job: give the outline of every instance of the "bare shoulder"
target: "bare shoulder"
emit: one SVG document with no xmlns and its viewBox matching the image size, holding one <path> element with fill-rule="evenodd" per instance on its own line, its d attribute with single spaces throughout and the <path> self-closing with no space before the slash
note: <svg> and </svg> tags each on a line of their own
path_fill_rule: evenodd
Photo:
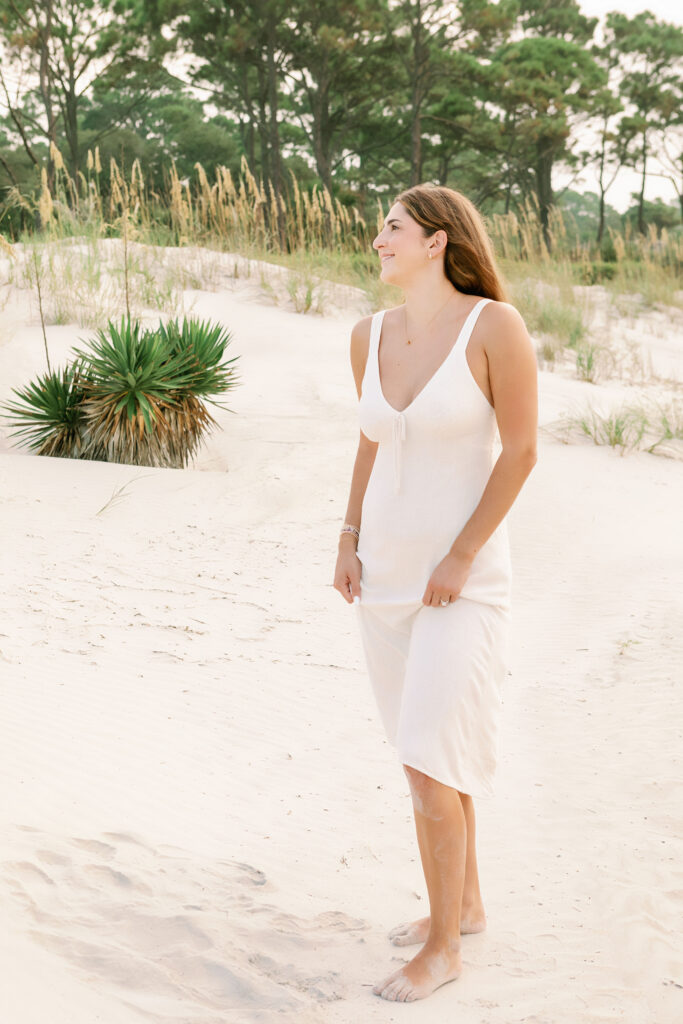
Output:
<svg viewBox="0 0 683 1024">
<path fill-rule="evenodd" d="M 487 358 L 489 379 L 501 440 L 504 447 L 535 455 L 538 412 L 538 371 L 535 347 L 530 337 L 523 318 L 515 307 L 503 300 L 487 303 L 481 317 L 486 316 L 482 336 Z"/>
<path fill-rule="evenodd" d="M 481 315 L 483 341 L 487 356 L 504 358 L 535 357 L 535 348 L 521 313 L 509 302 L 493 300 L 485 305 Z"/>
</svg>

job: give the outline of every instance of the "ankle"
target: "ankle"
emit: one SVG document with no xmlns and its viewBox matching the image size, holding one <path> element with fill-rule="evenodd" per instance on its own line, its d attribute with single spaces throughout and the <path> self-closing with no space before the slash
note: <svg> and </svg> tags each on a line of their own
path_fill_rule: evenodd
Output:
<svg viewBox="0 0 683 1024">
<path fill-rule="evenodd" d="M 459 955 L 461 951 L 461 947 L 460 932 L 456 935 L 434 933 L 430 932 L 422 951 L 432 955 L 444 954 L 450 957 L 455 957 Z"/>
</svg>

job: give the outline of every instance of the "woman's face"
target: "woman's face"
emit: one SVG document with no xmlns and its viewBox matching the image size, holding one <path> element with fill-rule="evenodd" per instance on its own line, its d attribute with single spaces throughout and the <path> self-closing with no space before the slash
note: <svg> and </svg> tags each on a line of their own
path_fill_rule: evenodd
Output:
<svg viewBox="0 0 683 1024">
<path fill-rule="evenodd" d="M 397 201 L 388 212 L 383 228 L 373 241 L 373 246 L 378 252 L 381 264 L 380 278 L 390 283 L 399 285 L 414 279 L 416 273 L 424 272 L 426 266 L 430 266 L 436 263 L 434 250 L 435 236 L 425 237 L 421 227 L 410 215 L 404 206 Z M 428 258 L 432 251 L 432 260 Z"/>
</svg>

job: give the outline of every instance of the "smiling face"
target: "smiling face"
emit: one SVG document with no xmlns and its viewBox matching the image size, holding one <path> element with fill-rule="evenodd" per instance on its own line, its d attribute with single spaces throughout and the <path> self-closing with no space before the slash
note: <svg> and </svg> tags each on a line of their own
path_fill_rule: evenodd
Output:
<svg viewBox="0 0 683 1024">
<path fill-rule="evenodd" d="M 373 241 L 373 247 L 378 253 L 381 263 L 381 279 L 399 286 L 415 279 L 416 275 L 430 270 L 438 265 L 437 256 L 443 253 L 443 247 L 446 237 L 445 232 L 441 231 L 426 237 L 421 226 L 401 203 L 397 202 L 391 207 L 381 231 Z M 444 235 L 443 242 L 439 236 Z M 429 260 L 429 252 L 433 256 Z"/>
</svg>

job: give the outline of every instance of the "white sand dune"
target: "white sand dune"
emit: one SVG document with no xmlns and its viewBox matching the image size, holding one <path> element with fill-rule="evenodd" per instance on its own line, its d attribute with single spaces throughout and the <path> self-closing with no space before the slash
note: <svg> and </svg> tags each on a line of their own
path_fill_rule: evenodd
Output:
<svg viewBox="0 0 683 1024">
<path fill-rule="evenodd" d="M 3 543 L 3 613 L 0 628 L 0 900 L 2 904 L 0 1014 L 3 1024 L 246 1024 L 395 1021 L 472 1024 L 674 1024 L 683 1007 L 681 773 L 683 550 L 680 542 L 683 472 L 681 460 L 562 442 L 541 429 L 538 462 L 508 517 L 514 570 L 511 662 L 505 699 L 496 797 L 478 803 L 478 850 L 488 929 L 463 938 L 463 976 L 407 1009 L 372 996 L 371 986 L 417 951 L 393 947 L 385 935 L 394 924 L 428 912 L 407 783 L 381 730 L 364 670 L 353 614 L 331 583 L 357 438 L 355 389 L 348 361 L 349 332 L 361 306 L 323 317 L 299 315 L 265 303 L 246 283 L 217 293 L 191 292 L 198 315 L 218 317 L 233 331 L 244 384 L 235 391 L 193 469 L 171 470 L 35 457 L 14 448 L 0 419 L 0 509 Z M 44 367 L 41 328 L 29 314 L 0 335 L 0 401 Z M 541 424 L 551 425 L 564 408 L 593 390 L 561 370 L 539 373 Z M 47 339 L 55 359 L 88 331 L 50 326 Z M 675 352 L 677 339 L 662 336 L 663 348 Z M 607 398 L 621 386 L 600 384 Z"/>
</svg>

